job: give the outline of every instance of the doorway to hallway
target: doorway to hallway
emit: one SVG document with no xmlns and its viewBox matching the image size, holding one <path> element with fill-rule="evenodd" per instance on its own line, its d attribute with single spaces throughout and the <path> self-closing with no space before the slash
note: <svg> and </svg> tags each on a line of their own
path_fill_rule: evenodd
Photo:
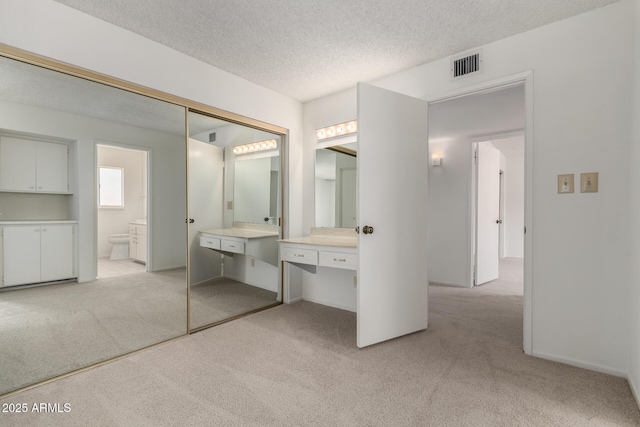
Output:
<svg viewBox="0 0 640 427">
<path fill-rule="evenodd" d="M 527 261 L 524 236 L 526 185 L 526 125 L 525 79 L 457 93 L 429 104 L 429 149 L 431 158 L 440 160 L 431 162 L 429 180 L 429 282 L 435 284 L 471 288 L 483 284 L 489 290 L 496 286 L 510 288 L 509 293 L 521 299 L 523 315 L 509 320 L 517 323 L 514 327 L 524 332 L 523 337 L 525 352 L 530 348 L 530 321 L 524 272 Z"/>
</svg>

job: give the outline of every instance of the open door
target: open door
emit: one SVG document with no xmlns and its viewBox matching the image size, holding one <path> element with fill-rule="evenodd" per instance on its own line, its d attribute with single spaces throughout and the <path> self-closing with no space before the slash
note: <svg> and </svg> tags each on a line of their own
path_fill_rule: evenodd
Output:
<svg viewBox="0 0 640 427">
<path fill-rule="evenodd" d="M 359 262 L 357 296 L 357 346 L 363 347 L 427 328 L 428 323 L 427 226 L 427 196 L 428 162 L 427 101 L 360 83 L 358 87 L 358 187 L 357 191 L 359 227 L 358 246 Z"/>
<path fill-rule="evenodd" d="M 499 278 L 499 245 L 500 221 L 500 152 L 488 142 L 479 142 L 477 148 L 477 217 L 476 231 L 477 235 L 476 242 L 476 286 Z"/>
</svg>

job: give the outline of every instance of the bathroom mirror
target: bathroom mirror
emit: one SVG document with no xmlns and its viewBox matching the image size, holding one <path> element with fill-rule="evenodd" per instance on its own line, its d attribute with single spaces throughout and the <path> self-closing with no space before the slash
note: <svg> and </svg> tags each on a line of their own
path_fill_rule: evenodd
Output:
<svg viewBox="0 0 640 427">
<path fill-rule="evenodd" d="M 235 161 L 234 184 L 234 220 L 241 222 L 276 225 L 280 158 L 277 153 L 270 153 L 266 156 L 261 156 L 256 152 L 256 158 L 244 158 L 237 156 Z"/>
<path fill-rule="evenodd" d="M 190 268 L 190 329 L 197 330 L 251 312 L 275 305 L 280 297 L 277 263 L 277 241 L 281 236 L 278 219 L 281 214 L 280 154 L 282 145 L 281 136 L 195 112 L 190 112 L 188 117 L 189 129 L 189 220 Z"/>
<path fill-rule="evenodd" d="M 0 224 L 3 234 L 0 250 L 0 270 L 5 279 L 0 286 L 0 395 L 140 349 L 187 333 L 186 266 L 186 200 L 185 107 L 172 104 L 0 56 Z M 121 169 L 122 204 L 105 208 L 99 208 L 98 166 Z M 24 256 L 15 256 L 27 242 L 29 246 Z M 98 147 L 107 147 L 104 155 L 98 156 Z"/>
<path fill-rule="evenodd" d="M 356 226 L 356 175 L 357 161 L 356 156 L 355 143 L 351 144 L 325 148 L 320 148 L 315 151 L 315 215 L 316 227 L 341 228 L 351 228 Z"/>
</svg>

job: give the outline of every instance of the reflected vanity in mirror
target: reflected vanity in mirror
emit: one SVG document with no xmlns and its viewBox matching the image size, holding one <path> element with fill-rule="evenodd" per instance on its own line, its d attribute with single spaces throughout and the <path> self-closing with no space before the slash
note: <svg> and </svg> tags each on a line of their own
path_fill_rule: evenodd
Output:
<svg viewBox="0 0 640 427">
<path fill-rule="evenodd" d="M 192 112 L 189 115 L 189 144 L 190 292 L 190 329 L 195 330 L 244 314 L 274 305 L 281 299 L 277 263 L 277 239 L 281 236 L 279 227 L 280 205 L 281 136 Z"/>
<path fill-rule="evenodd" d="M 187 326 L 185 233 L 186 203 L 185 108 L 180 106 L 0 56 L 0 227 L 2 232 L 0 248 L 0 366 L 0 395 L 186 334 Z M 107 179 L 113 180 L 115 193 L 106 195 Z M 131 256 L 131 241 L 140 245 L 137 255 Z M 99 171 L 120 171 L 109 177 Z"/>
</svg>

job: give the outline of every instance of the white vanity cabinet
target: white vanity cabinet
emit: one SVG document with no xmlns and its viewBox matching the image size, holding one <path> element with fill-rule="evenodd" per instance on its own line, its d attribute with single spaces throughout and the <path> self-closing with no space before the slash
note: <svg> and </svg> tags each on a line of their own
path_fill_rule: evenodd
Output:
<svg viewBox="0 0 640 427">
<path fill-rule="evenodd" d="M 200 246 L 206 248 L 217 250 L 223 253 L 234 254 L 244 254 L 263 261 L 274 266 L 277 266 L 278 258 L 277 241 L 279 234 L 277 231 L 245 228 L 230 228 L 228 229 L 206 230 L 200 231 Z M 267 228 L 273 228 L 266 225 Z"/>
<path fill-rule="evenodd" d="M 69 194 L 68 149 L 67 144 L 31 140 L 23 138 L 1 135 L 0 140 L 0 190 L 4 191 L 27 192 L 39 192 L 59 194 Z"/>
<path fill-rule="evenodd" d="M 279 240 L 279 256 L 282 263 L 284 303 L 292 303 L 303 299 L 351 311 L 356 311 L 356 281 L 358 266 L 358 258 L 357 239 L 353 229 L 330 229 L 314 228 L 309 236 Z M 307 271 L 305 283 L 315 285 L 303 287 L 300 278 L 292 280 L 292 271 L 295 267 Z"/>
<path fill-rule="evenodd" d="M 147 260 L 147 226 L 144 224 L 130 223 L 129 228 L 129 257 L 135 260 L 146 264 Z"/>
<path fill-rule="evenodd" d="M 303 239 L 290 239 L 280 242 L 280 252 L 281 260 L 290 263 L 343 269 L 356 271 L 358 267 L 358 258 L 356 247 L 336 246 L 338 245 L 327 246 L 319 239 L 314 239 L 314 242 L 298 244 L 291 242 L 300 241 Z"/>
<path fill-rule="evenodd" d="M 2 287 L 70 279 L 75 277 L 75 223 L 36 223 L 30 224 L 22 223 L 18 225 L 2 225 Z"/>
</svg>

